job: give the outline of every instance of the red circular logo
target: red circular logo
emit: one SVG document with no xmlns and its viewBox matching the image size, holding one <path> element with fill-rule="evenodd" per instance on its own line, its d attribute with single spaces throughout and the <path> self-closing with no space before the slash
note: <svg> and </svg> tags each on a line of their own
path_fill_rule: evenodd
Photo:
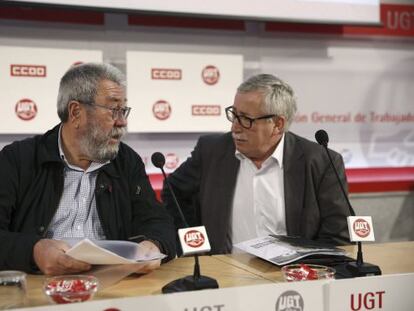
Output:
<svg viewBox="0 0 414 311">
<path fill-rule="evenodd" d="M 15 112 L 18 117 L 22 120 L 27 121 L 32 120 L 37 114 L 37 106 L 32 100 L 25 98 L 18 101 L 15 106 Z"/>
<path fill-rule="evenodd" d="M 217 83 L 220 77 L 220 73 L 218 68 L 217 67 L 212 65 L 207 65 L 202 71 L 202 78 L 205 83 L 209 85 L 213 85 Z"/>
<path fill-rule="evenodd" d="M 164 100 L 160 100 L 155 103 L 154 104 L 152 109 L 155 117 L 160 120 L 165 120 L 169 118 L 171 114 L 171 108 L 170 104 L 166 101 Z"/>
<path fill-rule="evenodd" d="M 358 219 L 354 222 L 353 227 L 353 229 L 356 235 L 357 235 L 362 238 L 363 238 L 367 237 L 370 233 L 371 229 L 369 223 L 363 219 Z"/>
<path fill-rule="evenodd" d="M 167 155 L 166 153 L 166 162 L 165 164 L 166 168 L 171 169 L 175 169 L 177 167 L 179 160 L 178 156 L 176 154 L 172 153 L 168 153 Z"/>
<path fill-rule="evenodd" d="M 185 234 L 184 239 L 185 243 L 189 246 L 195 248 L 197 248 L 203 245 L 205 240 L 204 236 L 200 231 L 196 230 L 190 230 Z"/>
<path fill-rule="evenodd" d="M 77 67 L 75 66 L 81 65 L 85 62 L 82 61 L 77 61 L 73 63 L 72 66 L 73 67 Z"/>
</svg>

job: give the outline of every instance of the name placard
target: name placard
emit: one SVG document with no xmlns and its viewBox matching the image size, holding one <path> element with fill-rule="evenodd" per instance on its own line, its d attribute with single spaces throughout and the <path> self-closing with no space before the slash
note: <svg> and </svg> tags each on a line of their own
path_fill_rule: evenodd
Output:
<svg viewBox="0 0 414 311">
<path fill-rule="evenodd" d="M 329 284 L 328 291 L 328 306 L 327 310 L 343 311 L 376 310 L 413 310 L 414 302 L 413 288 L 414 282 L 414 273 L 404 274 L 389 275 L 366 277 L 342 280 L 337 280 Z"/>
<path fill-rule="evenodd" d="M 143 311 L 223 311 L 232 310 L 236 311 L 271 310 L 281 311 L 286 310 L 323 310 L 323 286 L 327 285 L 327 281 L 310 281 L 306 282 L 298 282 L 271 284 L 207 290 L 151 296 L 113 299 L 61 305 L 43 306 L 38 308 L 22 309 L 23 310 L 51 310 L 60 310 L 64 311 L 73 310 L 101 311 L 110 310 L 134 311 L 138 310 Z"/>
<path fill-rule="evenodd" d="M 42 310 L 60 310 L 64 311 L 71 310 L 103 311 L 108 310 L 139 311 L 220 311 L 235 310 L 240 311 L 263 310 L 281 311 L 292 310 L 306 311 L 311 310 L 346 311 L 373 310 L 406 311 L 411 310 L 414 305 L 414 295 L 412 295 L 412 286 L 414 282 L 414 273 L 378 276 L 340 280 L 329 280 L 283 283 L 216 289 L 149 296 L 112 299 L 62 305 L 54 305 L 20 309 L 29 311 Z"/>
</svg>

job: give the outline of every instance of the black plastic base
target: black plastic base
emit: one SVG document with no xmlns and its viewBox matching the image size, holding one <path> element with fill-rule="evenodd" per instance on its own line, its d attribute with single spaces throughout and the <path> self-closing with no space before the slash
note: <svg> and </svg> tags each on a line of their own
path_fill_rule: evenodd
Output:
<svg viewBox="0 0 414 311">
<path fill-rule="evenodd" d="M 194 276 L 186 276 L 186 277 L 179 279 L 173 281 L 169 283 L 162 288 L 162 293 L 170 293 L 188 291 L 219 288 L 218 284 L 216 280 L 212 278 L 204 276 L 201 276 L 195 279 Z"/>
<path fill-rule="evenodd" d="M 380 275 L 382 274 L 380 268 L 377 266 L 369 263 L 365 263 L 359 264 L 356 262 L 352 262 L 347 264 L 346 268 L 352 275 L 352 277 L 358 277 L 369 276 Z"/>
</svg>

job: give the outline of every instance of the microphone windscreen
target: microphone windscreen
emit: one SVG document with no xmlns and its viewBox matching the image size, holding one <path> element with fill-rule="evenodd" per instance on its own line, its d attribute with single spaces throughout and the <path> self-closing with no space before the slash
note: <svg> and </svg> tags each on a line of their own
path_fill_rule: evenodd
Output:
<svg viewBox="0 0 414 311">
<path fill-rule="evenodd" d="M 323 146 L 327 147 L 329 140 L 329 138 L 327 132 L 325 130 L 319 129 L 315 134 L 315 138 L 318 143 L 319 144 Z"/>
<path fill-rule="evenodd" d="M 155 167 L 160 168 L 160 169 L 164 167 L 165 163 L 165 158 L 163 154 L 159 152 L 156 152 L 152 154 L 151 159 L 152 162 Z"/>
</svg>

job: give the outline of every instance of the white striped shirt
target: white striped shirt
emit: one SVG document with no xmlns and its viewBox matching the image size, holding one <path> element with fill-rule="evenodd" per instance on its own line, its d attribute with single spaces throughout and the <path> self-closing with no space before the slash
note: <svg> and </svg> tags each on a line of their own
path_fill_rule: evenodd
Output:
<svg viewBox="0 0 414 311">
<path fill-rule="evenodd" d="M 100 168 L 108 163 L 100 163 L 92 162 L 90 166 L 85 170 L 76 166 L 69 164 L 66 159 L 62 148 L 61 135 L 62 126 L 59 131 L 58 142 L 60 156 L 65 163 L 64 172 L 64 187 L 58 208 L 49 226 L 46 236 L 50 238 L 58 239 L 75 238 L 105 239 L 105 235 L 99 218 L 96 206 L 95 191 L 96 179 Z"/>
</svg>

